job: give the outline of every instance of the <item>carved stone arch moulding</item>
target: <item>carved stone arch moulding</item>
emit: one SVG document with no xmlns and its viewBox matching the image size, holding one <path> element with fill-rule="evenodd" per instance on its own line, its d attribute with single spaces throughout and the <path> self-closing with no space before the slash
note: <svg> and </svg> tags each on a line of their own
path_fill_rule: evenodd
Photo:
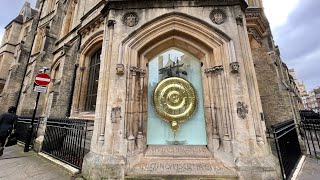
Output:
<svg viewBox="0 0 320 180">
<path fill-rule="evenodd" d="M 99 31 L 91 35 L 81 46 L 79 50 L 79 53 L 82 55 L 87 55 L 91 50 L 92 52 L 92 47 L 94 47 L 100 44 L 102 44 L 103 38 L 103 33 L 104 31 L 102 30 L 100 31 Z"/>
</svg>

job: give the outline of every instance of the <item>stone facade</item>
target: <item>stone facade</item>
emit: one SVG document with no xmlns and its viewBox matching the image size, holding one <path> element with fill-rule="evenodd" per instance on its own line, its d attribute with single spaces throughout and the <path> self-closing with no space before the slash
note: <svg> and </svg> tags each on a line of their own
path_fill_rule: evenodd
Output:
<svg viewBox="0 0 320 180">
<path fill-rule="evenodd" d="M 301 98 L 293 78 L 289 73 L 289 70 L 285 63 L 281 60 L 279 48 L 274 43 L 272 35 L 268 21 L 262 9 L 254 7 L 249 7 L 246 12 L 247 25 L 250 44 L 252 54 L 257 77 L 263 112 L 261 115 L 266 122 L 267 127 L 285 120 L 293 119 L 298 123 L 300 119 L 299 111 L 302 103 Z"/>
<path fill-rule="evenodd" d="M 25 76 L 26 69 L 28 61 L 27 60 L 30 54 L 31 49 L 33 42 L 34 35 L 36 31 L 38 18 L 38 12 L 30 7 L 30 3 L 26 2 L 20 12 L 17 18 L 16 18 L 7 25 L 0 52 L 0 93 L 1 105 L 0 112 L 2 113 L 6 111 L 9 106 L 17 106 L 18 102 L 19 94 L 22 88 L 22 82 Z"/>
<path fill-rule="evenodd" d="M 86 155 L 83 165 L 83 176 L 89 179 L 195 179 L 203 178 L 240 179 L 279 179 L 278 167 L 265 136 L 266 126 L 292 118 L 298 119 L 296 111 L 298 109 L 287 66 L 281 61 L 279 49 L 274 45 L 268 23 L 263 13 L 261 0 L 199 1 L 188 0 L 176 1 L 138 0 L 140 1 L 60 0 L 38 0 L 36 7 L 39 13 L 31 20 L 24 22 L 19 26 L 26 26 L 29 21 L 30 30 L 19 53 L 12 51 L 11 61 L 19 62 L 19 65 L 13 67 L 6 79 L 6 84 L 0 98 L 2 110 L 18 102 L 18 115 L 31 115 L 36 94 L 33 90 L 33 77 L 44 67 L 48 67 L 52 79 L 47 92 L 41 95 L 37 116 L 50 117 L 69 117 L 90 119 L 94 120 L 94 128 L 90 152 Z M 152 145 L 147 143 L 148 130 L 148 75 L 156 72 L 149 68 L 149 61 L 158 54 L 170 48 L 176 48 L 190 54 L 200 61 L 201 73 L 205 127 L 207 144 L 202 146 L 170 145 Z M 45 124 L 39 128 L 37 143 L 41 149 Z M 99 75 L 92 76 L 92 60 L 98 58 L 99 69 L 94 71 Z M 88 103 L 88 94 L 92 92 L 89 87 L 96 88 L 94 103 Z M 101 56 L 94 55 L 101 50 Z"/>
</svg>

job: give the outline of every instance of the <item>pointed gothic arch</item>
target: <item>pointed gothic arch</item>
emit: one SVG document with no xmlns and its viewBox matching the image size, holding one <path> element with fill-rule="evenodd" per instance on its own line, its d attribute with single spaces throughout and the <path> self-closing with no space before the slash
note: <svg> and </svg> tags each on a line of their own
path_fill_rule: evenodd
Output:
<svg viewBox="0 0 320 180">
<path fill-rule="evenodd" d="M 203 85 L 203 91 L 208 98 L 204 98 L 205 119 L 206 120 L 208 147 L 212 152 L 218 148 L 220 139 L 227 152 L 231 151 L 230 147 L 234 132 L 231 125 L 234 118 L 233 105 L 230 101 L 232 95 L 228 85 L 229 81 L 229 66 L 231 62 L 235 61 L 234 48 L 231 39 L 224 33 L 207 23 L 185 14 L 179 13 L 171 13 L 159 17 L 147 23 L 132 33 L 123 41 L 121 49 L 123 56 L 119 58 L 121 64 L 124 64 L 127 68 L 127 80 L 126 118 L 126 137 L 128 140 L 128 151 L 135 151 L 135 144 L 137 144 L 137 149 L 142 151 L 146 146 L 145 136 L 147 132 L 145 126 L 147 119 L 146 111 L 147 107 L 146 97 L 143 96 L 147 90 L 148 76 L 144 75 L 149 73 L 148 66 L 148 61 L 156 55 L 165 50 L 171 48 L 178 48 L 191 54 L 201 61 L 203 65 L 201 69 L 201 74 Z"/>
</svg>

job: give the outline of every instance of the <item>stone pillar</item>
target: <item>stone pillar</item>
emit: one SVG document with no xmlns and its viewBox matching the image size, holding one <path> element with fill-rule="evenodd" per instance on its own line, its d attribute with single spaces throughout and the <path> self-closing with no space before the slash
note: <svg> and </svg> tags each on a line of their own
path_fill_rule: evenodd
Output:
<svg viewBox="0 0 320 180">
<path fill-rule="evenodd" d="M 144 82 L 146 71 L 141 69 L 140 69 L 139 73 L 140 81 L 140 87 L 139 92 L 140 90 L 139 109 L 139 120 L 138 129 L 137 142 L 137 146 L 138 150 L 142 151 L 144 147 L 144 143 L 143 138 L 144 140 L 143 131 L 144 113 L 144 108 L 143 110 L 144 104 L 143 106 L 144 98 Z"/>
<path fill-rule="evenodd" d="M 124 177 L 125 169 L 125 160 L 120 150 L 116 151 L 115 143 L 119 144 L 121 142 L 114 142 L 121 138 L 117 137 L 119 135 L 116 123 L 123 123 L 121 122 L 112 122 L 111 117 L 109 113 L 111 109 L 108 104 L 109 98 L 109 87 L 111 80 L 112 53 L 113 37 L 114 27 L 116 23 L 113 17 L 113 10 L 110 10 L 109 15 L 105 20 L 107 25 L 105 28 L 103 44 L 102 48 L 101 63 L 99 81 L 98 94 L 96 114 L 94 132 L 91 144 L 90 152 L 85 156 L 83 165 L 82 169 L 84 177 L 87 179 L 121 179 Z"/>
</svg>

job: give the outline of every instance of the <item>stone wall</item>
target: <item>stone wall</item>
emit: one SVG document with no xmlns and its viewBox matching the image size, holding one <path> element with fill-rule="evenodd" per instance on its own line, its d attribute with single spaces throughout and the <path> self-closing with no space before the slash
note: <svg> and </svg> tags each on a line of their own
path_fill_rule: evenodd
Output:
<svg viewBox="0 0 320 180">
<path fill-rule="evenodd" d="M 295 88 L 291 82 L 289 74 L 288 68 L 281 58 L 279 48 L 275 46 L 269 24 L 262 9 L 254 7 L 247 9 L 246 15 L 248 32 L 253 60 L 256 73 L 263 112 L 262 117 L 263 115 L 267 128 L 271 125 L 291 119 L 300 120 L 297 106 L 299 99 L 294 98 L 295 94 Z"/>
<path fill-rule="evenodd" d="M 0 113 L 7 111 L 8 107 L 17 105 L 20 91 L 21 93 L 22 84 L 25 74 L 29 56 L 30 54 L 31 47 L 33 43 L 38 21 L 38 14 L 34 14 L 34 16 L 30 19 L 29 19 L 18 27 L 21 29 L 16 29 L 14 37 L 16 39 L 14 40 L 16 44 L 14 49 L 12 49 L 13 54 L 12 55 L 14 59 L 11 61 L 6 69 L 9 70 L 8 79 L 6 83 L 3 91 L 0 95 L 0 101 L 2 102 L 0 105 Z M 22 29 L 24 30 L 25 27 L 29 27 L 29 32 L 25 32 L 20 30 Z M 27 8 L 29 7 L 24 7 Z"/>
<path fill-rule="evenodd" d="M 277 66 L 268 53 L 271 50 L 265 45 L 259 48 L 252 49 L 252 53 L 254 61 L 257 77 L 260 95 L 265 119 L 267 127 L 273 124 L 294 118 L 291 105 L 289 92 L 285 86 L 283 85 L 282 80 L 278 75 L 277 70 Z"/>
<path fill-rule="evenodd" d="M 49 117 L 66 117 L 70 116 L 70 110 L 72 101 L 73 89 L 73 84 L 76 78 L 75 71 L 78 67 L 77 63 L 76 63 L 78 55 L 77 55 L 79 44 L 77 40 L 72 46 L 67 48 L 66 52 L 67 53 L 63 55 L 59 61 L 60 65 L 60 70 L 62 74 L 60 78 L 55 80 L 55 82 L 51 88 L 49 93 L 53 96 L 52 97 L 50 104 L 51 104 L 50 110 Z"/>
</svg>

